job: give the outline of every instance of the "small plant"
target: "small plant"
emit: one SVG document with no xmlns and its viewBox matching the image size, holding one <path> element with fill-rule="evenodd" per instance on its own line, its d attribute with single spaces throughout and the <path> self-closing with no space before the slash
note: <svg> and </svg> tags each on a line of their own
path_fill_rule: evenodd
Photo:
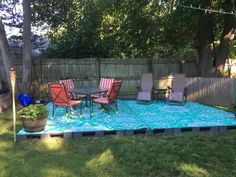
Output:
<svg viewBox="0 0 236 177">
<path fill-rule="evenodd" d="M 33 105 L 29 105 L 29 106 L 22 109 L 18 112 L 19 118 L 30 119 L 41 119 L 42 117 L 46 117 L 48 112 L 47 108 L 42 104 L 35 104 Z"/>
</svg>

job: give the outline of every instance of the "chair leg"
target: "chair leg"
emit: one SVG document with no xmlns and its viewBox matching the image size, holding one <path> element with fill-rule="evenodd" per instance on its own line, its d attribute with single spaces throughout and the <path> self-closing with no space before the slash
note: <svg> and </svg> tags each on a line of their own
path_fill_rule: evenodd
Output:
<svg viewBox="0 0 236 177">
<path fill-rule="evenodd" d="M 53 109 L 55 109 L 55 105 L 53 104 L 52 116 L 54 119 L 54 114 L 55 110 Z"/>
<path fill-rule="evenodd" d="M 66 112 L 67 122 L 69 120 L 70 116 L 70 107 L 66 107 Z M 68 111 L 68 109 L 69 109 L 69 110 Z"/>
<path fill-rule="evenodd" d="M 74 114 L 77 118 L 78 114 L 78 105 L 73 106 L 75 107 L 70 107 L 70 110 L 73 111 Z"/>
<path fill-rule="evenodd" d="M 69 119 L 70 117 L 71 111 L 71 107 L 69 107 L 68 116 Z"/>
<path fill-rule="evenodd" d="M 101 104 L 101 111 L 102 111 L 106 110 L 103 104 Z"/>
<path fill-rule="evenodd" d="M 58 107 L 53 104 L 53 108 L 52 117 L 54 118 L 55 111 L 57 108 Z"/>
<path fill-rule="evenodd" d="M 93 101 L 91 99 L 90 105 L 91 103 L 90 107 L 91 106 L 90 112 L 90 116 L 93 116 Z"/>
<path fill-rule="evenodd" d="M 86 109 L 88 106 L 88 96 L 86 96 Z"/>
<path fill-rule="evenodd" d="M 110 108 L 112 111 L 111 106 L 112 105 L 108 104 L 106 105 L 102 105 L 103 109 L 107 112 L 109 118 L 111 116 L 110 112 Z"/>
<path fill-rule="evenodd" d="M 69 107 L 65 107 L 66 111 L 66 116 L 68 113 L 68 109 L 67 108 Z"/>
<path fill-rule="evenodd" d="M 118 112 L 117 101 L 115 101 L 115 106 L 117 114 Z"/>
<path fill-rule="evenodd" d="M 82 115 L 82 102 L 81 100 L 80 109 L 80 118 L 84 117 Z"/>
</svg>

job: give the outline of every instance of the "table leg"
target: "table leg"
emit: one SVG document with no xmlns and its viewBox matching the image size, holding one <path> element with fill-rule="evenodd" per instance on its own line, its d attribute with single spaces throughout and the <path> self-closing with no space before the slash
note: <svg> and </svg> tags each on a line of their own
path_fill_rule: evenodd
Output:
<svg viewBox="0 0 236 177">
<path fill-rule="evenodd" d="M 86 109 L 88 106 L 88 101 L 89 97 L 88 99 L 89 95 L 87 95 L 86 98 L 85 102 L 86 101 L 85 105 L 86 103 Z"/>
<path fill-rule="evenodd" d="M 89 95 L 89 99 L 88 100 L 90 103 L 90 117 L 93 116 L 93 104 L 91 95 Z"/>
<path fill-rule="evenodd" d="M 93 104 L 90 96 L 90 118 L 92 116 L 93 112 L 93 105 L 91 104 Z"/>
</svg>

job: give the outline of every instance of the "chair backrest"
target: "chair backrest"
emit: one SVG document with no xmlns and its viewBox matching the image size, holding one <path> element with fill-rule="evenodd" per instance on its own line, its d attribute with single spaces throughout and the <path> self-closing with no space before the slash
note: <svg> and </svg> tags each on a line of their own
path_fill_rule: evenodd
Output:
<svg viewBox="0 0 236 177">
<path fill-rule="evenodd" d="M 100 81 L 99 88 L 102 89 L 108 89 L 109 90 L 112 85 L 112 84 L 114 80 L 115 79 L 107 78 L 101 78 Z"/>
<path fill-rule="evenodd" d="M 66 79 L 64 80 L 59 80 L 60 85 L 61 84 L 64 84 L 65 88 L 66 86 L 67 91 L 73 89 L 74 89 L 74 84 L 72 80 L 73 79 Z"/>
<path fill-rule="evenodd" d="M 121 83 L 123 82 L 119 81 L 115 81 L 112 83 L 112 87 L 110 89 L 110 93 L 109 91 L 108 98 L 109 102 L 112 102 L 116 100 L 118 96 L 121 86 Z"/>
<path fill-rule="evenodd" d="M 70 100 L 68 96 L 68 93 L 65 86 L 63 84 L 57 83 L 50 83 L 49 85 L 48 83 L 49 90 L 53 100 L 54 105 L 55 104 L 69 104 L 70 102 Z"/>
<path fill-rule="evenodd" d="M 152 73 L 143 73 L 141 77 L 141 91 L 152 91 L 153 85 L 153 77 Z"/>
<path fill-rule="evenodd" d="M 107 95 L 110 94 L 110 90 L 112 86 L 112 84 L 114 81 L 114 79 L 108 78 L 101 78 L 99 86 L 100 89 L 104 89 L 108 90 Z"/>
<path fill-rule="evenodd" d="M 185 74 L 174 74 L 174 77 L 172 81 L 172 91 L 175 92 L 179 92 L 183 93 L 186 86 L 185 79 Z"/>
</svg>

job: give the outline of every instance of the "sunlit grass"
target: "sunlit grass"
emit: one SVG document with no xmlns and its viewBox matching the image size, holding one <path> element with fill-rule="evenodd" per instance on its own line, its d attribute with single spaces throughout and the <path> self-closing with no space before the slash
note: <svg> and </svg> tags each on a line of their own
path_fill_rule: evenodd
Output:
<svg viewBox="0 0 236 177">
<path fill-rule="evenodd" d="M 55 139 L 47 140 L 42 141 L 42 144 L 45 145 L 46 149 L 49 150 L 59 150 L 62 146 L 62 141 L 60 139 L 56 138 Z"/>
<path fill-rule="evenodd" d="M 86 166 L 89 167 L 98 166 L 102 165 L 100 166 L 107 166 L 105 165 L 110 164 L 114 162 L 114 157 L 110 149 L 108 149 L 97 157 L 88 162 Z"/>
<path fill-rule="evenodd" d="M 221 106 L 215 106 L 216 108 L 229 112 L 234 112 L 233 107 L 229 107 Z"/>
<path fill-rule="evenodd" d="M 203 176 L 208 177 L 210 176 L 208 172 L 206 172 L 208 171 L 200 167 L 195 164 L 188 164 L 184 163 L 179 165 L 181 166 L 179 167 L 182 172 L 183 170 L 183 173 L 189 175 L 187 176 L 201 177 Z"/>
<path fill-rule="evenodd" d="M 73 172 L 68 169 L 66 169 L 62 167 L 58 168 L 59 167 L 54 167 L 50 168 L 42 168 L 41 171 L 41 176 L 48 177 L 53 177 L 57 176 L 64 177 L 75 177 L 78 175 L 74 174 L 73 173 Z"/>
<path fill-rule="evenodd" d="M 87 166 L 88 170 L 92 172 L 98 176 L 110 176 L 115 173 L 117 167 L 116 164 L 114 157 L 111 150 L 109 149 L 106 150 L 97 156 L 93 158 L 86 163 L 86 168 Z"/>
</svg>

